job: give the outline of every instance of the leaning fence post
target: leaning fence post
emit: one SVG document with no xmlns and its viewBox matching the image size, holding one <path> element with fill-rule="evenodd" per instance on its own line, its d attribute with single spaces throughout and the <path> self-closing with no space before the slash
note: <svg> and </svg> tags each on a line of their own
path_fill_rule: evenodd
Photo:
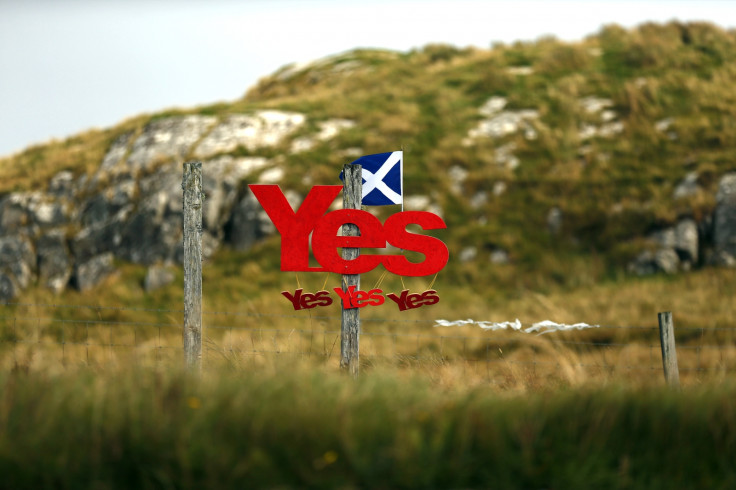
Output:
<svg viewBox="0 0 736 490">
<path fill-rule="evenodd" d="M 674 387 L 679 387 L 679 372 L 678 367 L 674 333 L 674 327 L 671 312 L 660 312 L 658 315 L 660 336 L 663 365 L 665 378 L 668 384 Z"/>
<path fill-rule="evenodd" d="M 202 190 L 202 162 L 185 162 L 183 166 L 184 171 L 182 184 L 183 194 L 183 257 L 184 279 L 184 318 L 183 343 L 186 366 L 190 368 L 201 369 L 202 347 L 202 208 L 204 197 Z"/>
<path fill-rule="evenodd" d="M 351 375 L 357 376 L 359 372 L 359 345 L 360 327 L 359 308 L 346 308 L 345 302 L 342 300 L 341 347 L 341 353 L 340 368 L 348 370 Z M 360 209 L 362 198 L 362 166 L 358 164 L 346 164 L 343 168 L 344 183 L 343 194 L 343 209 Z M 351 286 L 355 286 L 355 290 L 360 290 L 360 274 L 342 274 L 342 287 L 344 292 L 348 292 Z M 359 236 L 358 226 L 350 222 L 342 225 L 342 236 Z M 342 256 L 343 260 L 355 260 L 360 254 L 360 248 L 342 248 Z"/>
</svg>

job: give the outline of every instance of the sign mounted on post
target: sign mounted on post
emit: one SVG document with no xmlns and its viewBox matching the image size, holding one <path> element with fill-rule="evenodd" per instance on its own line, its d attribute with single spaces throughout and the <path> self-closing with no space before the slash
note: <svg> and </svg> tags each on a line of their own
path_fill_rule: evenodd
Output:
<svg viewBox="0 0 736 490">
<path fill-rule="evenodd" d="M 399 151 L 364 156 L 358 159 L 345 167 L 339 178 L 344 181 L 344 174 L 352 175 L 350 182 L 357 180 L 357 194 L 350 200 L 359 204 L 348 209 L 329 211 L 331 205 L 343 189 L 343 185 L 317 185 L 311 189 L 298 209 L 293 209 L 278 185 L 248 185 L 251 190 L 273 223 L 281 237 L 281 270 L 297 272 L 330 272 L 348 276 L 356 276 L 373 270 L 380 265 L 393 274 L 412 277 L 435 275 L 447 264 L 449 257 L 447 246 L 436 237 L 406 231 L 409 225 L 418 226 L 423 231 L 445 229 L 446 225 L 441 217 L 429 211 L 403 211 L 403 152 Z M 345 309 L 354 309 L 385 304 L 387 298 L 396 304 L 401 312 L 439 302 L 438 293 L 433 288 L 418 294 L 405 289 L 398 294 L 384 292 L 377 288 L 362 292 L 358 283 L 333 290 Z M 292 293 L 284 290 L 281 294 L 291 302 L 295 310 L 308 309 L 333 304 L 333 299 L 327 290 L 310 293 L 299 288 Z M 401 205 L 401 211 L 390 215 L 383 223 L 371 213 L 359 209 L 360 205 Z M 401 254 L 376 254 L 360 253 L 360 249 L 384 249 L 389 245 L 401 249 Z M 406 250 L 424 255 L 422 262 L 410 262 L 404 254 Z M 320 266 L 309 266 L 311 255 Z M 356 227 L 359 233 L 344 231 Z M 355 251 L 346 255 L 345 250 Z"/>
</svg>

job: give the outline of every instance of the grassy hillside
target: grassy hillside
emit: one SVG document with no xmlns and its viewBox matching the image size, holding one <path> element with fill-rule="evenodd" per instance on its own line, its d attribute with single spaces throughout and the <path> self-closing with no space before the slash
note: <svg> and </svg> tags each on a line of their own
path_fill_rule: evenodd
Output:
<svg viewBox="0 0 736 490">
<path fill-rule="evenodd" d="M 670 23 L 665 25 L 645 24 L 629 32 L 613 25 L 578 43 L 564 43 L 552 39 L 496 45 L 487 50 L 432 45 L 406 53 L 359 50 L 337 55 L 303 67 L 289 66 L 263 79 L 240 100 L 181 112 L 222 115 L 266 108 L 300 111 L 310 116 L 305 133 L 327 118 L 348 118 L 357 125 L 306 152 L 292 154 L 286 146 L 257 152 L 262 156 L 281 155 L 281 165 L 290 170 L 281 186 L 304 193 L 315 183 L 334 183 L 336 171 L 349 160 L 344 151 L 354 147 L 366 154 L 404 148 L 406 163 L 405 189 L 408 196 L 426 195 L 442 209 L 449 228 L 439 236 L 448 242 L 454 259 L 463 248 L 474 247 L 483 257 L 495 249 L 508 250 L 511 266 L 499 266 L 482 259 L 466 265 L 453 260 L 443 279 L 454 284 L 477 283 L 516 287 L 507 277 L 514 276 L 535 287 L 546 281 L 573 287 L 587 280 L 571 271 L 583 268 L 593 281 L 614 278 L 641 248 L 640 237 L 685 215 L 701 219 L 713 211 L 717 177 L 734 168 L 732 150 L 736 141 L 733 84 L 736 74 L 736 35 L 711 25 Z M 37 147 L 0 162 L 0 192 L 44 187 L 50 176 L 61 169 L 87 174 L 97 167 L 110 142 L 125 131 L 140 130 L 148 121 L 172 115 L 165 113 L 135 118 L 117 127 L 75 136 L 65 141 Z M 504 97 L 506 111 L 533 110 L 539 116 L 528 123 L 528 131 L 517 130 L 499 137 L 477 137 L 468 144 L 468 136 L 485 117 L 478 111 L 490 97 Z M 690 172 L 697 172 L 699 192 L 676 200 L 672 190 Z M 562 218 L 558 232 L 549 234 L 546 218 L 554 207 Z M 498 148 L 506 148 L 518 161 L 518 167 L 504 162 Z M 234 154 L 253 153 L 240 147 Z"/>
<path fill-rule="evenodd" d="M 336 173 L 349 158 L 346 149 L 369 153 L 401 148 L 405 150 L 405 188 L 408 196 L 425 195 L 441 209 L 449 229 L 436 233 L 450 246 L 450 262 L 433 283 L 442 298 L 440 305 L 413 313 L 421 319 L 473 317 L 479 319 L 537 321 L 549 318 L 557 321 L 639 326 L 655 324 L 656 311 L 673 310 L 677 320 L 692 328 L 724 327 L 732 317 L 727 297 L 734 271 L 705 269 L 696 274 L 641 280 L 626 275 L 626 263 L 642 248 L 641 236 L 686 214 L 700 220 L 712 212 L 718 176 L 733 169 L 736 63 L 736 34 L 711 25 L 670 23 L 665 25 L 645 24 L 629 32 L 613 25 L 575 44 L 548 39 L 495 46 L 486 50 L 434 45 L 406 53 L 366 50 L 348 52 L 302 66 L 288 66 L 264 78 L 239 101 L 177 112 L 222 115 L 271 108 L 307 113 L 309 123 L 294 136 L 313 134 L 320 121 L 335 118 L 353 119 L 356 125 L 302 153 L 291 153 L 288 144 L 256 151 L 260 156 L 277 157 L 286 171 L 281 187 L 306 193 L 312 184 L 336 183 Z M 278 293 L 301 282 L 310 290 L 338 286 L 338 278 L 303 274 L 296 276 L 279 272 L 279 238 L 275 235 L 247 252 L 220 251 L 204 268 L 205 310 L 292 314 L 291 305 Z M 0 192 L 46 188 L 49 177 L 61 170 L 92 174 L 113 139 L 126 132 L 140 132 L 148 122 L 175 114 L 170 112 L 136 117 L 120 125 L 33 148 L 0 163 Z M 164 289 L 150 294 L 142 290 L 144 267 L 119 263 L 119 272 L 91 295 L 67 291 L 60 299 L 40 286 L 27 289 L 18 301 L 45 304 L 87 304 L 133 308 L 180 310 L 181 277 Z M 505 112 L 537 111 L 526 127 L 496 136 L 469 137 L 488 116 L 479 111 L 492 97 L 506 99 Z M 697 172 L 698 191 L 684 198 L 674 198 L 673 188 L 690 172 Z M 562 214 L 559 228 L 551 233 L 546 219 L 553 208 Z M 389 276 L 383 283 L 385 291 L 404 289 L 401 279 Z M 486 257 L 498 249 L 508 252 L 508 263 L 494 263 Z M 497 154 L 500 147 L 510 148 L 519 165 L 511 165 Z M 126 311 L 128 321 L 151 321 L 150 314 Z M 406 282 L 414 289 L 426 289 L 433 277 Z M 378 284 L 381 270 L 364 276 L 364 284 Z M 462 252 L 470 248 L 477 252 L 477 260 L 461 261 Z M 395 318 L 397 314 L 384 307 L 377 316 Z M 240 146 L 233 155 L 253 154 Z M 171 321 L 165 312 L 154 321 Z M 20 313 L 9 307 L 6 318 Z M 66 318 L 73 310 L 54 314 Z M 273 321 L 286 327 L 288 319 Z M 605 134 L 606 124 L 617 125 Z"/>
<path fill-rule="evenodd" d="M 143 287 L 146 266 L 116 262 L 117 271 L 91 292 L 65 291 L 59 296 L 39 284 L 25 289 L 15 304 L 0 307 L 0 471 L 7 488 L 369 488 L 733 488 L 736 481 L 731 455 L 736 444 L 733 374 L 736 269 L 706 267 L 687 273 L 640 278 L 626 274 L 626 263 L 645 246 L 641 237 L 684 216 L 704 220 L 713 212 L 718 177 L 735 169 L 736 127 L 736 33 L 705 24 L 645 24 L 629 32 L 613 25 L 575 44 L 548 39 L 471 50 L 435 44 L 406 53 L 357 49 L 303 66 L 288 66 L 264 78 L 241 99 L 230 103 L 136 117 L 119 125 L 32 148 L 0 162 L 0 193 L 43 189 L 58 171 L 69 170 L 78 176 L 94 174 L 111 143 L 124 133 L 140 134 L 149 122 L 177 114 L 229 115 L 270 108 L 303 112 L 309 122 L 292 137 L 314 135 L 322 121 L 341 117 L 357 124 L 301 153 L 292 153 L 288 143 L 259 151 L 238 147 L 231 154 L 274 157 L 286 171 L 281 187 L 305 194 L 312 185 L 337 183 L 337 172 L 353 155 L 404 149 L 406 194 L 426 197 L 440 208 L 449 228 L 438 235 L 450 246 L 450 264 L 435 278 L 382 277 L 379 269 L 363 275 L 362 285 L 381 285 L 385 291 L 437 289 L 442 300 L 437 305 L 399 314 L 391 305 L 362 310 L 361 375 L 357 380 L 338 373 L 340 305 L 296 312 L 278 292 L 302 287 L 309 291 L 340 286 L 338 275 L 280 273 L 277 235 L 244 252 L 222 248 L 203 266 L 204 368 L 200 376 L 181 372 L 182 271 L 173 267 L 174 283 L 147 293 Z M 592 323 L 602 327 L 544 335 L 482 331 L 478 326 L 434 327 L 438 318 L 533 322 Z M 683 390 L 663 389 L 656 313 L 674 311 Z M 699 190 L 679 199 L 673 195 L 675 186 L 694 171 Z M 496 120 L 496 136 L 488 136 L 488 120 L 501 115 L 516 122 L 513 130 Z M 490 254 L 502 250 L 509 261 L 491 261 Z M 548 224 L 552 209 L 560 219 L 557 227 Z M 469 249 L 478 255 L 475 260 L 460 260 Z"/>
</svg>

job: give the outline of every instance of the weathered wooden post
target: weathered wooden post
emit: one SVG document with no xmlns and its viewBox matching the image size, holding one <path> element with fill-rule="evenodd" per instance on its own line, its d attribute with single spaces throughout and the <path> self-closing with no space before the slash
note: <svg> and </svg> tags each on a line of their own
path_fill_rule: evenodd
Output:
<svg viewBox="0 0 736 490">
<path fill-rule="evenodd" d="M 346 308 L 345 302 L 342 300 L 341 347 L 341 353 L 340 368 L 348 370 L 351 375 L 357 376 L 359 372 L 359 345 L 360 327 L 359 308 Z M 362 165 L 356 164 L 345 164 L 343 168 L 344 181 L 343 196 L 343 209 L 360 209 L 362 198 Z M 360 274 L 342 274 L 342 285 L 343 291 L 348 291 L 351 286 L 355 286 L 355 290 L 360 290 Z M 352 260 L 357 258 L 360 252 L 360 248 L 342 248 L 342 256 L 343 260 Z M 359 230 L 355 224 L 347 223 L 342 226 L 342 236 L 359 236 Z"/>
<path fill-rule="evenodd" d="M 202 348 L 202 209 L 204 198 L 202 187 L 202 162 L 184 162 L 182 187 L 183 191 L 183 257 L 184 279 L 184 318 L 183 341 L 186 367 L 201 370 Z"/>
<path fill-rule="evenodd" d="M 671 312 L 661 312 L 658 315 L 662 356 L 665 379 L 670 386 L 679 387 L 679 374 L 675 342 L 673 321 Z"/>
</svg>

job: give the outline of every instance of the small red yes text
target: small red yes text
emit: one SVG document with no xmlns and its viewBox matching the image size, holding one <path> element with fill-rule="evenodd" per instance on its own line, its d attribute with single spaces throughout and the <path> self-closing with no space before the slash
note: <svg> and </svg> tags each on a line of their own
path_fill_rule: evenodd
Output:
<svg viewBox="0 0 736 490">
<path fill-rule="evenodd" d="M 404 311 L 421 307 L 433 305 L 439 302 L 439 296 L 435 290 L 428 290 L 421 293 L 411 293 L 406 289 L 399 294 L 391 293 L 386 294 L 380 289 L 375 288 L 368 291 L 357 290 L 356 286 L 350 286 L 346 292 L 340 288 L 332 288 L 341 301 L 345 309 L 360 308 L 368 306 L 379 306 L 385 303 L 386 297 L 395 303 L 400 311 Z M 287 290 L 280 293 L 292 303 L 294 310 L 310 309 L 320 306 L 330 306 L 334 302 L 328 291 L 322 290 L 315 293 L 304 293 L 304 289 L 300 288 L 291 293 Z"/>
</svg>

